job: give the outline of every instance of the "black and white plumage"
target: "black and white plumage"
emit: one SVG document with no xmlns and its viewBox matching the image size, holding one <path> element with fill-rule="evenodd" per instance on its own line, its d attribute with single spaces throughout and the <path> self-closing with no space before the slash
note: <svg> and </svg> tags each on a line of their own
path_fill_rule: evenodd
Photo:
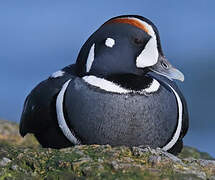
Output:
<svg viewBox="0 0 215 180">
<path fill-rule="evenodd" d="M 36 137 L 43 147 L 61 148 L 79 144 L 109 144 L 115 146 L 121 145 L 132 146 L 149 146 L 153 148 L 159 147 L 174 154 L 180 152 L 183 146 L 182 140 L 186 133 L 188 128 L 188 114 L 185 100 L 182 94 L 172 79 L 184 80 L 183 74 L 172 66 L 164 56 L 161 47 L 158 31 L 154 24 L 144 17 L 133 15 L 114 17 L 105 23 L 95 32 L 91 35 L 81 49 L 79 55 L 75 64 L 68 66 L 54 74 L 46 80 L 37 85 L 28 96 L 25 102 L 20 125 L 20 134 L 23 136 L 29 133 L 33 133 Z"/>
</svg>

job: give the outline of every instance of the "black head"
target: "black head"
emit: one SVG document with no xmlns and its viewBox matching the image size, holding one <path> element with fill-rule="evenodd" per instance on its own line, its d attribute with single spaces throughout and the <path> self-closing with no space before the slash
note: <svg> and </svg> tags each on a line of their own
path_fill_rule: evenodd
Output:
<svg viewBox="0 0 215 180">
<path fill-rule="evenodd" d="M 160 41 L 159 34 L 157 29 L 153 23 L 149 20 L 143 17 L 134 15 L 126 15 L 112 18 L 103 24 L 97 31 L 93 33 L 90 37 L 85 43 L 81 49 L 76 63 L 77 67 L 77 72 L 79 76 L 92 75 L 101 77 L 105 78 L 113 75 L 130 74 L 134 75 L 143 76 L 149 71 L 153 71 L 159 74 L 175 79 L 183 80 L 183 74 L 179 71 L 171 66 L 171 65 L 165 58 L 162 51 Z"/>
</svg>

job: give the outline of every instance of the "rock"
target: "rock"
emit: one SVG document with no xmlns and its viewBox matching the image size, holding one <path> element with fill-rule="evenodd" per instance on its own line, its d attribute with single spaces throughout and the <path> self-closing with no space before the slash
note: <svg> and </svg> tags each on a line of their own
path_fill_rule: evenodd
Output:
<svg viewBox="0 0 215 180">
<path fill-rule="evenodd" d="M 185 158 L 192 157 L 196 159 L 204 159 L 213 160 L 211 159 L 215 160 L 214 158 L 207 153 L 205 152 L 201 152 L 197 150 L 197 149 L 193 147 L 185 146 L 182 150 L 182 151 L 179 155 L 180 158 Z"/>
<path fill-rule="evenodd" d="M 161 161 L 161 157 L 159 156 L 151 155 L 150 157 L 149 155 L 149 160 L 147 161 L 153 165 L 156 165 L 160 163 Z"/>
<path fill-rule="evenodd" d="M 4 156 L 0 162 L 0 166 L 4 166 L 8 165 L 9 162 L 10 164 L 11 160 L 5 157 Z"/>
<path fill-rule="evenodd" d="M 18 134 L 17 125 L 15 124 L 4 121 L 4 127 L 11 127 L 10 130 L 3 130 L 0 126 L 1 137 L 0 140 L 0 179 L 139 179 L 168 180 L 172 179 L 179 180 L 215 180 L 215 162 L 212 157 L 205 153 L 198 152 L 195 148 L 185 147 L 182 153 L 177 157 L 159 148 L 156 149 L 136 147 L 131 148 L 122 146 L 120 147 L 112 147 L 108 145 L 82 145 L 58 150 L 47 148 L 41 148 L 32 136 L 22 139 Z M 13 135 L 17 138 L 11 138 L 9 134 L 11 129 Z"/>
<path fill-rule="evenodd" d="M 34 137 L 33 135 L 28 135 L 23 138 L 20 136 L 19 131 L 19 125 L 16 123 L 3 120 L 0 120 L 0 140 L 1 144 L 7 144 L 22 145 L 30 147 L 35 147 L 39 146 L 39 145 L 37 141 Z"/>
<path fill-rule="evenodd" d="M 20 168 L 16 165 L 12 165 L 11 168 L 11 169 L 15 171 L 19 169 Z"/>
</svg>

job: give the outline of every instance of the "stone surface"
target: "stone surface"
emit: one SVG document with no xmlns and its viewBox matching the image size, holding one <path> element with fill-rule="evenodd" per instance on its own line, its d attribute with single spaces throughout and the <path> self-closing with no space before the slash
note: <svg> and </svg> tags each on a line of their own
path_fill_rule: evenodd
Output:
<svg viewBox="0 0 215 180">
<path fill-rule="evenodd" d="M 4 156 L 0 162 L 0 166 L 6 166 L 9 162 L 10 164 L 11 160 L 5 157 Z"/>
<path fill-rule="evenodd" d="M 85 145 L 62 149 L 60 150 L 41 148 L 33 136 L 29 136 L 23 139 L 18 135 L 18 125 L 16 124 L 5 121 L 0 121 L 0 180 L 7 179 L 124 179 L 169 180 L 173 179 L 180 180 L 196 180 L 215 180 L 215 162 L 211 156 L 206 153 L 201 153 L 194 148 L 186 147 L 184 148 L 182 153 L 177 157 L 163 151 L 159 148 L 155 149 L 136 147 L 130 148 L 122 146 L 120 147 L 112 147 L 108 145 Z"/>
<path fill-rule="evenodd" d="M 39 145 L 37 141 L 36 140 L 33 135 L 28 135 L 23 138 L 19 135 L 19 125 L 17 123 L 5 121 L 6 120 L 0 120 L 0 140 L 1 144 L 5 143 L 6 144 L 10 144 L 23 146 L 27 147 L 27 146 L 31 147 L 35 146 L 34 147 Z"/>
</svg>

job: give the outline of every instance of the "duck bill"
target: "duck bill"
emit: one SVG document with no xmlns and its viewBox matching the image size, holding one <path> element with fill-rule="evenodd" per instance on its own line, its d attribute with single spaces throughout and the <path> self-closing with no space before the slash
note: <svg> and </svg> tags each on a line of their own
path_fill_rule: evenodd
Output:
<svg viewBox="0 0 215 180">
<path fill-rule="evenodd" d="M 150 70 L 156 73 L 166 77 L 171 80 L 175 79 L 178 80 L 179 80 L 183 82 L 184 81 L 184 77 L 183 73 L 174 67 L 169 63 L 165 57 L 160 56 L 158 62 L 154 65 L 148 68 L 150 69 Z"/>
</svg>

